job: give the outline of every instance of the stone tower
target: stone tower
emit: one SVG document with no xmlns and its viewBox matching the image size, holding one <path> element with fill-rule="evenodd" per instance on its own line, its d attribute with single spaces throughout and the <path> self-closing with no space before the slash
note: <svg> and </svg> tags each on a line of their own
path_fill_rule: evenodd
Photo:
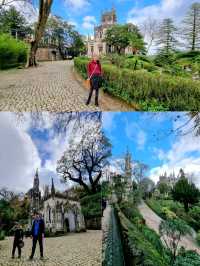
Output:
<svg viewBox="0 0 200 266">
<path fill-rule="evenodd" d="M 55 188 L 53 178 L 52 179 L 51 192 L 51 197 L 54 198 L 55 196 Z"/>
<path fill-rule="evenodd" d="M 128 195 L 132 189 L 133 185 L 132 187 L 132 159 L 131 152 L 130 154 L 128 147 L 127 150 L 125 157 L 125 166 L 124 177 L 125 185 L 124 183 L 126 192 L 125 199 L 129 198 L 128 197 Z"/>
<path fill-rule="evenodd" d="M 131 162 L 132 160 L 131 155 L 127 147 L 127 151 L 125 157 L 125 177 L 126 175 L 127 179 L 131 179 L 132 175 L 132 167 Z"/>
<path fill-rule="evenodd" d="M 34 214 L 35 212 L 39 212 L 41 204 L 41 193 L 39 187 L 39 177 L 38 170 L 37 168 L 34 178 L 33 187 L 30 191 L 30 206 L 31 214 Z"/>
<path fill-rule="evenodd" d="M 101 18 L 101 22 L 103 26 L 106 25 L 106 26 L 109 25 L 113 25 L 117 23 L 117 17 L 115 8 L 112 8 L 112 10 L 107 12 L 105 12 L 103 13 Z"/>
</svg>

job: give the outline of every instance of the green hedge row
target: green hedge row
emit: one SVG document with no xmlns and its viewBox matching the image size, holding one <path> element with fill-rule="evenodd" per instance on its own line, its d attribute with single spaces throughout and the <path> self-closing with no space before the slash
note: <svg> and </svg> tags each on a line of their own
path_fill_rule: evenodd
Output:
<svg viewBox="0 0 200 266">
<path fill-rule="evenodd" d="M 26 63 L 27 57 L 27 53 L 28 47 L 24 42 L 16 40 L 12 37 L 9 35 L 5 34 L 1 34 L 0 37 L 0 69 L 5 69 L 15 67 L 17 67 Z"/>
<path fill-rule="evenodd" d="M 126 243 L 125 251 L 126 249 L 128 253 L 127 256 L 129 256 L 129 265 L 160 266 L 168 266 L 168 260 L 163 253 L 160 248 L 161 243 L 160 242 L 159 237 L 155 236 L 155 234 L 150 228 L 147 232 L 147 227 L 144 232 L 144 230 L 140 230 L 138 226 L 130 221 L 120 210 L 121 209 L 117 208 L 118 215 L 120 222 L 121 227 L 124 237 Z M 156 246 L 155 242 L 160 244 Z"/>
<path fill-rule="evenodd" d="M 104 79 L 105 81 L 104 88 L 107 92 L 124 100 L 129 103 L 138 104 L 140 110 L 147 110 L 158 111 L 156 105 L 160 106 L 160 110 L 164 110 L 177 111 L 187 111 L 198 110 L 200 107 L 200 82 L 180 77 L 174 77 L 167 75 L 155 73 L 149 73 L 143 70 L 138 70 L 134 71 L 129 69 L 121 69 L 111 65 L 103 65 Z M 75 68 L 82 76 L 83 78 L 87 78 L 87 72 L 86 67 L 88 62 L 88 58 L 75 58 L 74 62 Z"/>
</svg>

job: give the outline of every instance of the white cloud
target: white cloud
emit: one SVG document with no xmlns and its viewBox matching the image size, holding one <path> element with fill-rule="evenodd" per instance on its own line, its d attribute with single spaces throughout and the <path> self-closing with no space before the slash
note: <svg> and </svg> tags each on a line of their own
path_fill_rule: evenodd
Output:
<svg viewBox="0 0 200 266">
<path fill-rule="evenodd" d="M 1 126 L 0 135 L 0 187 L 7 187 L 14 190 L 19 191 L 27 191 L 30 187 L 32 185 L 34 172 L 37 167 L 40 167 L 41 163 L 37 150 L 35 146 L 27 132 L 16 126 L 14 119 L 14 115 L 7 113 L 0 113 L 0 128 Z"/>
<path fill-rule="evenodd" d="M 103 127 L 106 131 L 110 132 L 116 128 L 115 120 L 116 116 L 120 113 L 114 112 L 103 112 L 102 117 Z"/>
<path fill-rule="evenodd" d="M 91 30 L 92 29 L 93 29 L 96 23 L 96 18 L 93 16 L 85 16 L 83 19 L 82 27 L 85 29 Z"/>
<path fill-rule="evenodd" d="M 146 7 L 141 7 L 137 4 L 130 10 L 128 14 L 127 21 L 128 22 L 135 24 L 141 27 L 144 23 L 145 20 L 153 19 L 154 20 L 155 19 L 159 21 L 163 20 L 165 18 L 170 18 L 174 19 L 175 23 L 182 21 L 187 11 L 193 2 L 200 2 L 200 0 L 195 0 L 197 1 L 191 0 L 160 0 L 159 3 L 145 6 Z M 153 41 L 153 45 L 151 48 L 150 53 L 155 53 L 156 49 L 155 43 Z M 148 44 L 150 40 L 148 35 L 145 35 L 145 40 Z"/>
<path fill-rule="evenodd" d="M 128 18 L 128 22 L 132 22 L 137 24 L 141 24 L 144 20 L 150 17 L 155 18 L 159 20 L 170 17 L 176 20 L 176 21 L 180 21 L 183 17 L 187 11 L 189 7 L 194 1 L 192 0 L 175 0 L 177 1 L 171 0 L 162 0 L 157 4 L 149 5 L 141 8 L 137 6 L 133 8 L 129 11 Z M 200 2 L 199 0 L 195 2 Z"/>
<path fill-rule="evenodd" d="M 87 0 L 65 0 L 66 5 L 72 9 L 72 10 L 76 11 L 80 11 L 89 7 L 90 6 L 90 2 Z"/>
<path fill-rule="evenodd" d="M 137 144 L 137 148 L 140 150 L 142 150 L 143 149 L 147 139 L 147 135 L 146 134 L 140 127 L 137 123 L 133 122 L 131 123 L 130 121 L 126 120 L 125 123 L 126 121 L 125 131 L 128 138 L 133 141 Z"/>
<path fill-rule="evenodd" d="M 200 187 L 200 153 L 199 155 L 200 147 L 200 141 L 199 137 L 196 137 L 192 134 L 188 134 L 183 136 L 178 137 L 176 141 L 172 144 L 171 148 L 168 152 L 164 153 L 163 151 L 158 152 L 158 157 L 163 160 L 163 164 L 161 166 L 153 168 L 150 172 L 150 176 L 155 182 L 158 181 L 159 175 L 163 174 L 165 172 L 170 173 L 174 171 L 177 175 L 181 167 L 187 174 L 192 175 L 194 175 L 195 179 L 195 183 Z M 177 127 L 177 123 L 176 121 L 175 126 L 173 127 Z M 178 122 L 179 125 L 181 123 L 179 122 Z"/>
</svg>

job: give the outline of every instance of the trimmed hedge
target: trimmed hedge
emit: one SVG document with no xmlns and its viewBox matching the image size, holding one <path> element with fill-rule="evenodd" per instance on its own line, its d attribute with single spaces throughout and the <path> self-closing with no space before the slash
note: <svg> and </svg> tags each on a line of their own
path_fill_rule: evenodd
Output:
<svg viewBox="0 0 200 266">
<path fill-rule="evenodd" d="M 17 67 L 26 63 L 28 47 L 24 42 L 20 41 L 19 41 L 15 39 L 9 35 L 5 34 L 1 34 L 0 37 L 0 69 L 6 69 L 14 67 Z"/>
<path fill-rule="evenodd" d="M 151 235 L 147 236 L 150 232 L 150 230 L 144 232 L 137 227 L 134 223 L 131 223 L 129 219 L 121 212 L 119 208 L 116 207 L 121 226 L 122 231 L 125 241 L 126 244 L 125 249 L 127 252 L 126 256 L 128 257 L 129 255 L 129 261 L 130 265 L 134 265 L 155 266 L 168 266 L 168 258 L 162 255 L 165 255 L 161 253 L 160 252 L 160 245 L 158 246 L 155 245 L 155 241 L 159 241 L 160 242 L 159 238 L 154 235 L 152 229 L 151 231 Z"/>
<path fill-rule="evenodd" d="M 189 111 L 198 110 L 200 107 L 200 82 L 185 78 L 179 77 L 173 77 L 168 75 L 156 73 L 150 73 L 144 70 L 137 70 L 135 71 L 128 69 L 123 68 L 123 69 L 118 68 L 112 65 L 103 65 L 104 79 L 105 80 L 104 89 L 109 93 L 124 100 L 129 103 L 140 104 L 139 109 L 144 111 L 144 105 L 141 103 L 149 103 L 150 109 L 147 105 L 147 110 L 152 110 L 152 103 L 160 105 L 164 110 L 177 111 Z M 75 58 L 74 63 L 75 69 L 81 74 L 83 78 L 87 79 L 87 72 L 86 67 L 89 59 Z"/>
</svg>

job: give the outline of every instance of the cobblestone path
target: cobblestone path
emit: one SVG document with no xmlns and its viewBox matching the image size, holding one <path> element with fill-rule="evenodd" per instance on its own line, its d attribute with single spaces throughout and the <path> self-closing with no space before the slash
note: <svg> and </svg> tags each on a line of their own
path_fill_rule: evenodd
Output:
<svg viewBox="0 0 200 266">
<path fill-rule="evenodd" d="M 146 205 L 144 201 L 142 201 L 140 205 L 138 207 L 139 210 L 146 222 L 147 226 L 155 231 L 159 234 L 159 226 L 162 220 L 159 216 L 155 213 Z M 199 255 L 200 253 L 200 249 L 197 245 L 194 240 L 191 236 L 187 235 L 188 236 L 182 237 L 182 238 L 179 245 L 185 247 L 185 249 L 190 250 L 195 250 Z"/>
<path fill-rule="evenodd" d="M 99 231 L 88 231 L 85 233 L 68 234 L 68 235 L 62 237 L 50 238 L 45 238 L 44 249 L 44 259 L 42 262 L 39 258 L 39 246 L 37 246 L 36 251 L 35 257 L 32 262 L 28 260 L 31 250 L 31 243 L 32 243 L 30 238 L 25 239 L 25 246 L 22 252 L 22 258 L 20 259 L 16 258 L 11 260 L 12 238 L 8 238 L 5 240 L 0 242 L 0 266 L 59 266 L 100 266 L 102 263 L 101 259 L 102 255 L 102 233 L 99 229 Z"/>
<path fill-rule="evenodd" d="M 120 110 L 128 110 L 126 105 L 124 106 L 122 102 L 105 95 L 100 97 L 100 108 L 95 107 L 94 100 L 90 106 L 86 106 L 85 103 L 89 92 L 77 81 L 76 76 L 73 72 L 73 61 L 57 61 L 55 62 L 47 62 L 41 63 L 37 68 L 21 69 L 16 69 L 0 72 L 0 111 L 5 111 L 22 112 L 29 111 L 33 112 L 46 111 L 54 112 L 75 111 L 96 111 L 101 110 L 105 111 Z"/>
</svg>

